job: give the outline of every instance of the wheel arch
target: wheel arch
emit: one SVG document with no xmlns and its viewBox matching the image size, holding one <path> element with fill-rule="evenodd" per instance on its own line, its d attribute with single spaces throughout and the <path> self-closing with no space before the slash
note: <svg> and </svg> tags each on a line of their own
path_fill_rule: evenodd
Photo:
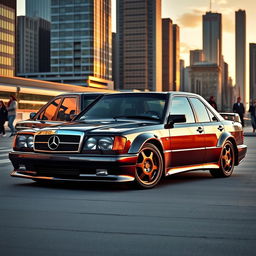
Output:
<svg viewBox="0 0 256 256">
<path fill-rule="evenodd" d="M 232 144 L 234 148 L 235 158 L 235 165 L 238 165 L 239 161 L 238 163 L 238 150 L 235 138 L 233 137 L 231 133 L 228 132 L 224 132 L 224 134 L 223 132 L 219 139 L 218 144 L 217 146 L 219 147 L 223 147 L 223 145 L 224 145 L 226 141 L 230 141 Z"/>
<path fill-rule="evenodd" d="M 163 157 L 163 146 L 161 142 L 156 135 L 155 135 L 151 133 L 147 133 L 145 134 L 141 134 L 136 137 L 131 146 L 128 152 L 129 153 L 135 154 L 139 152 L 145 143 L 149 143 L 153 144 L 158 148 L 162 155 Z"/>
</svg>

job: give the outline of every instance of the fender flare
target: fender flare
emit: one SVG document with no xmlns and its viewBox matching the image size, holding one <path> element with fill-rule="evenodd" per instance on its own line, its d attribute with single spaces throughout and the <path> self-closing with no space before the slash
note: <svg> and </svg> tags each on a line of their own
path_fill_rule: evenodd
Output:
<svg viewBox="0 0 256 256">
<path fill-rule="evenodd" d="M 150 140 L 154 140 L 156 143 L 161 145 L 161 146 L 163 150 L 163 146 L 162 143 L 157 137 L 157 136 L 151 133 L 145 133 L 137 136 L 134 140 L 128 152 L 129 153 L 133 154 L 137 154 L 145 143 Z"/>
</svg>

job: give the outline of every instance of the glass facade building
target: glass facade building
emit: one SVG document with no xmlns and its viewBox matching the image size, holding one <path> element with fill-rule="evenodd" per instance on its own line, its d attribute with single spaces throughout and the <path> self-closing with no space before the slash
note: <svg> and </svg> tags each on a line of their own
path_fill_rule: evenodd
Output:
<svg viewBox="0 0 256 256">
<path fill-rule="evenodd" d="M 52 74 L 58 74 L 62 81 L 74 84 L 84 85 L 88 85 L 87 80 L 94 76 L 95 85 L 100 87 L 101 79 L 106 80 L 112 80 L 112 50 L 111 5 L 111 0 L 51 0 L 51 70 Z"/>
<path fill-rule="evenodd" d="M 250 62 L 249 63 L 250 67 L 249 71 L 250 70 L 249 76 L 250 80 L 250 100 L 256 100 L 256 43 L 250 43 L 249 46 L 249 58 Z"/>
<path fill-rule="evenodd" d="M 18 75 L 20 73 L 50 72 L 50 22 L 44 19 L 37 17 L 21 16 L 17 16 L 17 49 L 16 60 L 17 64 L 16 66 Z"/>
<path fill-rule="evenodd" d="M 51 0 L 26 0 L 25 3 L 25 7 L 26 11 L 25 15 L 31 17 L 39 17 L 46 20 L 50 21 L 51 18 L 50 13 L 50 4 Z"/>
<path fill-rule="evenodd" d="M 205 58 L 206 61 L 210 63 L 215 63 L 219 65 L 221 64 L 222 52 L 222 15 L 218 13 L 206 12 L 206 13 L 203 17 L 203 50 Z"/>
<path fill-rule="evenodd" d="M 246 75 L 246 12 L 243 10 L 239 10 L 235 12 L 235 69 L 236 85 L 238 89 L 238 94 L 241 98 L 241 100 L 245 105 L 245 103 L 249 104 L 249 98 L 247 94 Z"/>
<path fill-rule="evenodd" d="M 0 0 L 0 75 L 9 76 L 14 76 L 15 74 L 15 34 L 16 12 L 16 0 Z"/>
<path fill-rule="evenodd" d="M 131 90 L 136 89 L 141 90 L 162 91 L 162 30 L 161 7 L 161 0 L 117 0 L 117 34 L 116 38 L 117 50 L 118 66 L 116 70 L 116 77 L 119 89 L 124 90 Z"/>
</svg>

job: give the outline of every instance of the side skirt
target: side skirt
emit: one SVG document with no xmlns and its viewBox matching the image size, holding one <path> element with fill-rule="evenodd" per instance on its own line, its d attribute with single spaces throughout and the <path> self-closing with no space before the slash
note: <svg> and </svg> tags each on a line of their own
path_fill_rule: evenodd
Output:
<svg viewBox="0 0 256 256">
<path fill-rule="evenodd" d="M 203 164 L 190 166 L 186 166 L 171 168 L 167 169 L 166 176 L 168 176 L 174 174 L 188 171 L 197 170 L 202 170 L 219 169 L 219 165 L 216 163 L 209 163 L 207 164 Z"/>
</svg>

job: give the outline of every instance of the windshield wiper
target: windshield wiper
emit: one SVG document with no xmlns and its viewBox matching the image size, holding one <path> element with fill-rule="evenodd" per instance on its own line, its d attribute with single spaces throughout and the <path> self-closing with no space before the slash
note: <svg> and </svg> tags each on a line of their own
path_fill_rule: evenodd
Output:
<svg viewBox="0 0 256 256">
<path fill-rule="evenodd" d="M 160 121 L 160 119 L 158 117 L 148 116 L 132 115 L 130 116 L 123 116 L 119 115 L 121 116 L 114 116 L 113 119 L 117 119 L 121 118 L 128 119 L 138 119 L 149 120 Z"/>
</svg>

